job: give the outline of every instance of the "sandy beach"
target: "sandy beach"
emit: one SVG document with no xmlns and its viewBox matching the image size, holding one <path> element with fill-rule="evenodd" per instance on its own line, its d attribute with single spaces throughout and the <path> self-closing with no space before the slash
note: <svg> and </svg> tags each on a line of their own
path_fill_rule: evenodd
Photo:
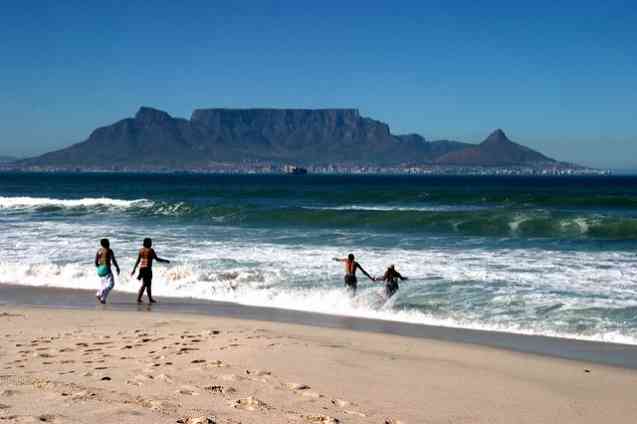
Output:
<svg viewBox="0 0 637 424">
<path fill-rule="evenodd" d="M 637 370 L 507 351 L 474 345 L 354 331 L 189 314 L 102 310 L 73 310 L 4 305 L 0 307 L 0 422 L 104 423 L 175 422 L 260 423 L 520 423 L 633 423 L 637 417 L 637 403 L 633 400 L 637 382 Z"/>
</svg>

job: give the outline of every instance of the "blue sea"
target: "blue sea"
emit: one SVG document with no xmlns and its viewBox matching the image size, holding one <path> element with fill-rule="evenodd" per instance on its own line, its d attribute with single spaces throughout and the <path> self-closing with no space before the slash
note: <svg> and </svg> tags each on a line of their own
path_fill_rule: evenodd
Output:
<svg viewBox="0 0 637 424">
<path fill-rule="evenodd" d="M 637 344 L 637 176 L 557 178 L 354 176 L 71 174 L 0 174 L 0 283 L 94 289 L 99 284 L 92 262 L 101 238 L 108 237 L 124 272 L 116 280 L 116 290 L 134 292 L 139 283 L 129 275 L 143 238 L 152 237 L 158 255 L 172 260 L 169 265 L 155 264 L 153 290 L 156 295 L 209 299 L 236 303 L 405 322 Z M 380 276 L 391 263 L 410 280 L 403 282 L 397 295 L 387 301 L 381 286 L 360 276 L 357 296 L 347 296 L 343 286 L 343 266 L 330 258 L 354 253 L 368 273 Z"/>
</svg>

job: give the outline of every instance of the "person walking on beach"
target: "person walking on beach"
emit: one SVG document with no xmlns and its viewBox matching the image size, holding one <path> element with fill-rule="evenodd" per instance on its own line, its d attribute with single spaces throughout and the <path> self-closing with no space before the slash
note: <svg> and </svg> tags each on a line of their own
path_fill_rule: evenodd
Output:
<svg viewBox="0 0 637 424">
<path fill-rule="evenodd" d="M 350 294 L 355 295 L 357 288 L 357 281 L 356 272 L 359 268 L 362 273 L 368 277 L 372 281 L 376 280 L 366 272 L 359 263 L 355 261 L 355 257 L 354 254 L 350 253 L 347 258 L 333 258 L 334 261 L 340 262 L 344 263 L 345 267 L 345 272 L 344 281 L 347 288 L 352 293 Z"/>
<path fill-rule="evenodd" d="M 105 304 L 108 295 L 114 286 L 114 278 L 111 267 L 114 265 L 119 276 L 120 272 L 120 269 L 115 257 L 115 255 L 112 249 L 110 249 L 110 244 L 109 240 L 104 238 L 100 242 L 101 246 L 95 257 L 95 265 L 97 273 L 100 278 L 100 287 L 96 294 L 97 299 L 101 304 Z"/>
<path fill-rule="evenodd" d="M 152 296 L 151 286 L 152 282 L 152 266 L 153 260 L 164 263 L 169 263 L 169 260 L 159 258 L 152 247 L 152 240 L 146 237 L 143 241 L 143 247 L 140 249 L 137 260 L 131 273 L 131 276 L 133 276 L 139 264 L 139 273 L 137 279 L 143 282 L 138 292 L 137 303 L 142 303 L 142 297 L 145 291 L 147 292 L 149 303 L 156 303 Z"/>
<path fill-rule="evenodd" d="M 388 267 L 381 280 L 385 282 L 385 292 L 387 299 L 391 298 L 399 289 L 398 280 L 407 280 L 408 278 L 403 276 L 396 270 L 393 264 Z"/>
</svg>

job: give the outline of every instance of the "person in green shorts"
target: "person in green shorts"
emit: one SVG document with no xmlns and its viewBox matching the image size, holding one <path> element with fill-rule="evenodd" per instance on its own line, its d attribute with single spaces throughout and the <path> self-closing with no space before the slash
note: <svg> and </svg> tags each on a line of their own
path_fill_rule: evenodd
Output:
<svg viewBox="0 0 637 424">
<path fill-rule="evenodd" d="M 110 249 L 110 244 L 109 240 L 104 238 L 100 242 L 101 247 L 97 252 L 95 258 L 95 265 L 100 282 L 100 287 L 97 292 L 96 295 L 97 300 L 102 304 L 106 303 L 107 296 L 114 286 L 114 278 L 111 267 L 114 265 L 119 276 L 120 272 L 120 269 L 112 249 Z"/>
</svg>

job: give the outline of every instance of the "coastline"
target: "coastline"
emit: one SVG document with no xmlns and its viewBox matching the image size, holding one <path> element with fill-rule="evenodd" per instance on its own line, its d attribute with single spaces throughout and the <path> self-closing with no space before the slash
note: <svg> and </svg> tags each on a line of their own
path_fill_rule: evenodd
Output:
<svg viewBox="0 0 637 424">
<path fill-rule="evenodd" d="M 87 290 L 0 284 L 0 306 L 23 307 L 40 307 L 56 309 L 74 309 L 131 312 L 151 312 L 159 315 L 170 313 L 207 316 L 263 322 L 268 322 L 369 333 L 373 333 L 464 345 L 473 345 L 521 353 L 637 370 L 637 346 L 633 345 L 502 332 L 437 326 L 324 314 L 283 309 L 243 305 L 232 303 L 210 301 L 201 299 L 158 297 L 160 303 L 151 306 L 144 304 L 140 306 L 134 302 L 134 294 L 116 291 L 112 292 L 107 306 L 95 305 L 93 290 Z"/>
</svg>

